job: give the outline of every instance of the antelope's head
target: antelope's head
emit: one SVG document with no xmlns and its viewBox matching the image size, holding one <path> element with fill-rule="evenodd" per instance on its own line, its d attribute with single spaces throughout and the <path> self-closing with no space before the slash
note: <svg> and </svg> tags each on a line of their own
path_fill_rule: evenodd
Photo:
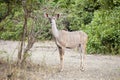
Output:
<svg viewBox="0 0 120 80">
<path fill-rule="evenodd" d="M 44 16 L 49 19 L 49 20 L 51 24 L 55 23 L 56 19 L 60 18 L 59 17 L 59 14 L 57 14 L 54 16 L 50 16 L 46 13 L 45 12 Z"/>
</svg>

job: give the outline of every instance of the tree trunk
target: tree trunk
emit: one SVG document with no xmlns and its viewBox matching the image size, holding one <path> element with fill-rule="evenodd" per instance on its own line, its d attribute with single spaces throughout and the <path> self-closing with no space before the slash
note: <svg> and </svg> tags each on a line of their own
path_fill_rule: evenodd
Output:
<svg viewBox="0 0 120 80">
<path fill-rule="evenodd" d="M 25 35 L 27 31 L 27 22 L 28 14 L 26 6 L 26 1 L 25 1 L 21 3 L 23 4 L 22 5 L 24 10 L 24 19 L 23 30 L 21 38 L 20 47 L 18 53 L 18 63 L 20 66 L 23 56 L 23 48 L 25 39 Z"/>
</svg>

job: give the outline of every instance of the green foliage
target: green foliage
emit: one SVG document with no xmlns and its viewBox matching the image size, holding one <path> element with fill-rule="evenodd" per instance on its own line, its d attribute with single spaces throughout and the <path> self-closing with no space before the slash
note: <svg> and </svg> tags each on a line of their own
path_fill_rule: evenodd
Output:
<svg viewBox="0 0 120 80">
<path fill-rule="evenodd" d="M 60 19 L 56 21 L 58 22 L 57 23 L 58 29 L 64 29 L 64 25 L 61 23 L 65 20 L 71 24 L 67 27 L 69 27 L 71 31 L 80 30 L 82 30 L 88 33 L 89 37 L 89 39 L 87 49 L 88 53 L 95 53 L 100 54 L 98 53 L 109 54 L 120 54 L 120 47 L 119 49 L 120 43 L 120 0 L 27 0 L 27 5 L 26 3 L 27 8 L 33 17 L 35 17 L 35 19 L 33 18 L 28 18 L 28 22 L 27 27 L 29 33 L 33 25 L 33 27 L 35 32 L 36 32 L 40 31 L 40 35 L 37 38 L 40 40 L 48 40 L 52 39 L 51 28 L 48 20 L 43 16 L 44 12 L 45 12 L 51 15 L 52 15 L 55 9 L 56 12 L 54 13 L 60 13 L 61 15 Z M 0 39 L 9 40 L 20 40 L 23 26 L 24 20 L 24 13 L 21 0 L 15 1 L 17 0 L 10 0 L 10 2 L 7 0 L 1 0 L 0 3 L 0 28 Z M 10 13 L 6 15 L 5 15 L 8 11 Z M 29 35 L 29 34 L 30 33 L 26 34 Z"/>
<path fill-rule="evenodd" d="M 120 46 L 119 48 L 120 44 L 120 20 L 119 21 L 120 15 L 119 16 L 120 12 L 120 7 L 116 7 L 118 8 L 114 8 L 114 10 L 104 10 L 96 11 L 94 14 L 94 18 L 91 24 L 87 25 L 87 29 L 90 29 L 87 31 L 89 35 L 89 43 L 88 52 L 95 53 L 101 53 L 108 54 L 106 53 L 110 54 L 108 53 L 116 54 L 120 54 Z"/>
<path fill-rule="evenodd" d="M 9 40 L 20 40 L 20 36 L 22 32 L 23 21 L 22 23 L 23 19 L 23 15 L 21 10 L 20 8 L 18 13 L 16 10 L 14 17 L 11 18 L 11 16 L 8 16 L 5 20 L 1 22 L 0 27 L 3 27 L 0 32 L 0 39 Z"/>
</svg>

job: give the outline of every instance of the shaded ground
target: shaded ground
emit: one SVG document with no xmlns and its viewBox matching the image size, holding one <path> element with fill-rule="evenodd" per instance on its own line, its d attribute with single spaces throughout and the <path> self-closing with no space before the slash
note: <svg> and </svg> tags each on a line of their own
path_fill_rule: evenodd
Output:
<svg viewBox="0 0 120 80">
<path fill-rule="evenodd" d="M 1 58 L 0 65 L 0 80 L 6 80 L 10 75 L 10 78 L 13 74 L 14 78 L 13 80 L 120 80 L 120 56 L 112 56 L 94 55 L 87 55 L 86 58 L 86 71 L 82 72 L 79 70 L 80 66 L 80 54 L 78 54 L 76 50 L 71 50 L 67 49 L 65 53 L 64 62 L 64 70 L 63 72 L 59 72 L 59 56 L 58 51 L 54 42 L 39 42 L 35 43 L 33 47 L 30 51 L 31 55 L 29 58 L 29 61 L 28 61 L 23 69 L 16 68 L 14 64 L 11 64 L 11 60 L 15 61 L 17 57 L 17 51 L 19 43 L 20 42 L 12 41 L 2 41 L 1 39 L 0 44 L 0 60 Z"/>
</svg>

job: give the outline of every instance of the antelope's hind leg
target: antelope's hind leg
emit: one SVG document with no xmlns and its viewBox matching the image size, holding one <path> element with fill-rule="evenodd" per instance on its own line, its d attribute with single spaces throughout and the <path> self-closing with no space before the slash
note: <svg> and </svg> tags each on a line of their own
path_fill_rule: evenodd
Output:
<svg viewBox="0 0 120 80">
<path fill-rule="evenodd" d="M 81 71 L 84 71 L 85 69 L 85 61 L 84 63 L 85 58 L 86 48 L 85 44 L 81 44 L 83 45 L 79 46 L 79 50 L 81 59 L 80 67 Z"/>
</svg>

